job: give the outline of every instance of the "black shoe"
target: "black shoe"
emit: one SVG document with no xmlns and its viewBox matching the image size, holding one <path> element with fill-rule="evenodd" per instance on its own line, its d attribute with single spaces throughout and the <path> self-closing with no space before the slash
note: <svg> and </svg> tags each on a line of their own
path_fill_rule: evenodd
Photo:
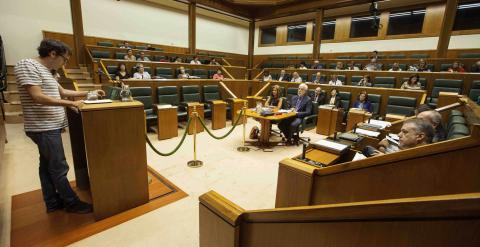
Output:
<svg viewBox="0 0 480 247">
<path fill-rule="evenodd" d="M 55 211 L 64 209 L 65 206 L 64 206 L 63 202 L 58 202 L 55 206 L 51 207 L 47 207 L 47 213 L 51 213 Z"/>
<path fill-rule="evenodd" d="M 78 200 L 80 201 L 78 201 L 67 207 L 66 206 L 66 211 L 70 213 L 85 214 L 93 212 L 93 208 L 91 204 L 85 202 Z"/>
</svg>

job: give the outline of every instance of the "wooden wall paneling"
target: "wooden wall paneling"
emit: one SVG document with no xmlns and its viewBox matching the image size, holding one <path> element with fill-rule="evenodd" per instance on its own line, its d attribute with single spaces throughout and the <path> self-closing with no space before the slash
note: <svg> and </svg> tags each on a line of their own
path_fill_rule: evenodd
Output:
<svg viewBox="0 0 480 247">
<path fill-rule="evenodd" d="M 446 6 L 443 19 L 442 21 L 442 25 L 440 31 L 438 43 L 437 48 L 437 56 L 435 57 L 441 58 L 446 57 L 450 40 L 452 30 L 455 18 L 456 10 L 457 10 L 458 0 L 447 0 Z"/>
<path fill-rule="evenodd" d="M 194 0 L 190 0 L 188 6 L 188 33 L 189 53 L 192 54 L 196 54 L 196 1 Z"/>
<path fill-rule="evenodd" d="M 426 7 L 426 12 L 423 25 L 422 32 L 422 33 L 426 35 L 437 36 L 439 35 L 444 16 L 445 9 L 446 5 L 444 4 L 440 4 L 436 5 L 431 5 Z"/>
<path fill-rule="evenodd" d="M 316 12 L 315 19 L 315 30 L 313 44 L 313 59 L 317 59 L 319 58 L 322 35 L 323 26 L 324 10 L 319 8 Z"/>
<path fill-rule="evenodd" d="M 348 41 L 350 37 L 351 17 L 341 17 L 336 19 L 336 21 L 334 39 L 338 41 Z"/>
<path fill-rule="evenodd" d="M 382 12 L 380 15 L 380 27 L 381 27 L 378 31 L 378 39 L 385 39 L 387 36 L 388 26 L 389 20 L 389 16 L 390 12 Z"/>
<path fill-rule="evenodd" d="M 310 21 L 309 21 L 305 24 L 307 25 L 306 30 L 306 43 L 310 43 L 311 42 L 313 43 L 314 38 L 313 29 L 314 22 Z"/>
<path fill-rule="evenodd" d="M 315 170 L 314 166 L 307 165 L 301 162 L 289 159 L 284 159 L 279 164 L 277 190 L 275 206 L 276 208 L 303 205 L 310 205 L 310 198 L 313 182 L 313 178 Z M 291 185 L 295 184 L 295 186 Z"/>
<path fill-rule="evenodd" d="M 282 26 L 278 26 L 277 29 L 276 41 L 275 45 L 277 46 L 286 44 L 287 42 L 287 25 L 280 25 Z"/>
<path fill-rule="evenodd" d="M 77 64 L 86 64 L 86 52 L 84 48 L 85 46 L 84 36 L 83 23 L 82 13 L 81 2 L 80 0 L 70 0 L 71 13 L 72 21 L 72 25 L 74 41 L 74 47 L 77 52 L 76 60 Z"/>
<path fill-rule="evenodd" d="M 255 31 L 255 22 L 256 21 L 252 20 L 249 22 L 249 26 L 248 45 L 248 58 L 247 67 L 248 69 L 252 69 L 254 65 L 254 59 L 253 61 L 254 55 L 254 49 Z M 250 80 L 251 76 L 250 73 L 249 73 L 248 77 Z"/>
</svg>

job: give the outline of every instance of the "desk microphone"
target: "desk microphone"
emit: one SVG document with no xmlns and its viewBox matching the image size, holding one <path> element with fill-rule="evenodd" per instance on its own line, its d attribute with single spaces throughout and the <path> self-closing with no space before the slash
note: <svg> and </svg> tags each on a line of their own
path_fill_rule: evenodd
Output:
<svg viewBox="0 0 480 247">
<path fill-rule="evenodd" d="M 301 159 L 304 160 L 305 160 L 306 156 L 306 154 L 307 144 L 303 143 L 302 152 L 302 154 Z"/>
<path fill-rule="evenodd" d="M 335 131 L 334 133 L 333 140 L 336 141 L 337 139 L 337 132 Z"/>
<path fill-rule="evenodd" d="M 356 128 L 357 130 L 358 123 L 355 123 L 353 130 L 353 133 L 356 133 Z"/>
</svg>

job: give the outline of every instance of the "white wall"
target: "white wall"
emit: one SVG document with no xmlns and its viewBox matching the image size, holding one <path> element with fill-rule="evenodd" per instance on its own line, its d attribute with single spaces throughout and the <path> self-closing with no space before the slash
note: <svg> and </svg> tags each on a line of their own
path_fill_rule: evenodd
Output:
<svg viewBox="0 0 480 247">
<path fill-rule="evenodd" d="M 450 40 L 449 47 L 449 49 L 463 49 L 476 48 L 480 48 L 480 34 L 477 34 L 473 35 L 466 35 L 452 36 Z"/>
<path fill-rule="evenodd" d="M 248 55 L 248 38 L 249 32 L 248 27 L 224 22 L 208 17 L 198 16 L 196 24 L 196 48 L 199 49 L 220 51 Z"/>
<path fill-rule="evenodd" d="M 72 29 L 69 0 L 23 0 L 19 1 L 11 0 L 0 0 L 0 33 L 4 42 L 5 47 L 6 59 L 7 64 L 14 65 L 19 59 L 33 57 L 37 55 L 36 49 L 42 38 L 42 30 L 48 30 L 68 33 L 72 33 Z"/>
</svg>

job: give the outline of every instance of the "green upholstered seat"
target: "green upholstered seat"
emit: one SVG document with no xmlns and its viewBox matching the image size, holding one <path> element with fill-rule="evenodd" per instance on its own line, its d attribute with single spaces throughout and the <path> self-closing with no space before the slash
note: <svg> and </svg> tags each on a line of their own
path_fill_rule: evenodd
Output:
<svg viewBox="0 0 480 247">
<path fill-rule="evenodd" d="M 373 82 L 373 87 L 391 88 L 395 88 L 395 77 L 375 77 L 374 81 Z"/>
<path fill-rule="evenodd" d="M 348 112 L 349 109 L 351 104 L 351 92 L 339 92 L 339 94 L 341 101 L 341 105 L 344 110 L 345 113 Z"/>
<path fill-rule="evenodd" d="M 188 103 L 195 102 L 202 103 L 202 101 L 200 93 L 200 89 L 198 85 L 193 85 L 189 86 L 182 86 L 182 95 L 183 101 L 184 103 Z M 211 110 L 208 106 L 208 104 L 204 104 L 204 112 L 205 116 L 209 116 L 211 114 Z"/>
<path fill-rule="evenodd" d="M 431 95 L 428 99 L 427 97 L 427 103 L 431 106 L 436 106 L 440 91 L 441 92 L 450 92 L 459 93 L 460 95 L 462 88 L 463 84 L 463 80 L 449 79 L 435 79 Z"/>
<path fill-rule="evenodd" d="M 359 81 L 364 78 L 362 77 L 364 76 L 352 76 L 351 79 L 351 85 L 358 85 Z"/>
<path fill-rule="evenodd" d="M 120 96 L 121 88 L 119 87 L 107 86 L 105 92 L 105 98 L 113 100 L 120 100 Z"/>
<path fill-rule="evenodd" d="M 352 57 L 354 59 L 368 59 L 368 56 L 366 55 L 357 55 Z"/>
<path fill-rule="evenodd" d="M 299 72 L 299 75 L 302 79 L 303 82 L 307 82 L 308 78 L 308 74 L 302 73 L 301 75 Z"/>
<path fill-rule="evenodd" d="M 195 76 L 200 77 L 202 79 L 208 79 L 208 74 L 207 70 L 203 69 L 193 69 L 192 71 L 192 75 Z"/>
<path fill-rule="evenodd" d="M 153 49 L 156 51 L 162 51 L 165 49 L 156 47 Z"/>
<path fill-rule="evenodd" d="M 337 56 L 337 59 L 351 59 L 351 56 Z"/>
<path fill-rule="evenodd" d="M 409 97 L 393 96 L 389 96 L 387 102 L 386 114 L 393 114 L 406 116 L 410 116 L 414 115 L 414 111 L 416 106 L 416 98 Z"/>
<path fill-rule="evenodd" d="M 330 63 L 328 67 L 328 69 L 335 69 L 336 67 L 336 63 Z"/>
<path fill-rule="evenodd" d="M 93 50 L 91 52 L 92 56 L 94 59 L 109 58 L 111 57 L 111 53 L 109 51 Z"/>
<path fill-rule="evenodd" d="M 290 102 L 291 104 L 291 100 L 293 96 L 298 95 L 298 88 L 293 87 L 289 87 L 288 89 L 287 87 L 286 94 L 286 98 L 289 104 Z"/>
<path fill-rule="evenodd" d="M 472 82 L 472 86 L 469 92 L 469 98 L 474 101 L 478 101 L 477 100 L 480 95 L 480 80 L 475 80 Z"/>
<path fill-rule="evenodd" d="M 470 131 L 467 125 L 463 124 L 454 124 L 449 130 L 447 135 L 447 139 L 453 139 L 470 135 Z"/>
<path fill-rule="evenodd" d="M 173 77 L 173 70 L 170 68 L 161 67 L 157 67 L 155 70 L 156 72 L 156 76 L 168 79 L 172 79 Z"/>
<path fill-rule="evenodd" d="M 459 58 L 480 58 L 480 53 L 463 53 L 459 55 Z"/>
<path fill-rule="evenodd" d="M 139 50 L 145 50 L 148 48 L 145 46 L 136 46 L 135 48 Z"/>
<path fill-rule="evenodd" d="M 381 95 L 377 94 L 368 94 L 368 99 L 370 102 L 372 106 L 372 114 L 375 116 L 377 116 L 379 113 L 381 102 Z"/>
<path fill-rule="evenodd" d="M 155 55 L 154 57 L 153 55 L 153 60 L 156 61 L 166 60 L 166 57 L 164 56 L 159 55 Z"/>
<path fill-rule="evenodd" d="M 391 59 L 402 59 L 406 58 L 406 55 L 404 54 L 394 54 L 387 56 Z"/>
<path fill-rule="evenodd" d="M 452 64 L 441 64 L 440 67 L 440 71 L 448 71 L 448 69 L 452 67 Z"/>
<path fill-rule="evenodd" d="M 112 42 L 104 41 L 99 41 L 98 43 L 97 41 L 97 46 L 112 47 L 113 47 L 113 43 Z"/>
<path fill-rule="evenodd" d="M 344 75 L 337 75 L 337 79 L 339 80 L 345 85 L 346 80 L 346 76 Z"/>
<path fill-rule="evenodd" d="M 157 119 L 157 117 L 156 113 L 153 109 L 153 106 L 152 91 L 151 87 L 132 87 L 131 89 L 130 87 L 131 94 L 133 99 L 139 101 L 143 103 L 146 116 L 147 123 L 147 127 L 152 125 L 152 124 L 156 123 Z"/>
<path fill-rule="evenodd" d="M 215 100 L 221 100 L 220 92 L 219 90 L 219 86 L 217 85 L 206 85 L 204 86 L 203 87 L 203 93 L 205 102 L 207 102 Z"/>
<path fill-rule="evenodd" d="M 312 111 L 311 115 L 307 116 L 303 118 L 302 123 L 299 129 L 300 131 L 312 129 L 316 127 L 318 116 L 318 103 L 314 102 L 312 102 Z"/>
<path fill-rule="evenodd" d="M 118 67 L 114 65 L 107 65 L 106 68 L 111 77 L 114 76 L 115 76 L 116 72 L 117 74 Z"/>
<path fill-rule="evenodd" d="M 179 106 L 180 103 L 179 99 L 178 90 L 176 86 L 164 86 L 162 87 L 158 87 L 157 90 L 157 94 L 158 104 L 161 105 L 169 104 L 175 106 Z M 187 112 L 183 109 L 178 107 L 177 112 L 177 117 L 180 118 L 184 118 L 187 116 Z"/>
<path fill-rule="evenodd" d="M 127 53 L 123 52 L 116 52 L 115 55 L 115 59 L 124 59 L 125 55 L 127 55 Z"/>
<path fill-rule="evenodd" d="M 431 57 L 427 54 L 412 54 L 411 53 L 410 58 L 419 59 L 424 58 L 428 58 Z"/>
</svg>

